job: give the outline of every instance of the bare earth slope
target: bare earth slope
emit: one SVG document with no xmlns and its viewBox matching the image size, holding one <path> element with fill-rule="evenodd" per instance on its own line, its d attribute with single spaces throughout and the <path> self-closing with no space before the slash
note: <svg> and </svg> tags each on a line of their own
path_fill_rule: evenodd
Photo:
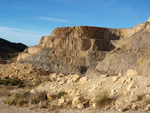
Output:
<svg viewBox="0 0 150 113">
<path fill-rule="evenodd" d="M 150 75 L 150 67 L 149 63 L 150 49 L 149 50 L 150 44 L 150 22 L 147 21 L 136 26 L 131 28 L 125 29 L 113 29 L 109 28 L 91 27 L 85 26 L 67 27 L 63 27 L 54 29 L 54 30 L 50 36 L 43 36 L 40 41 L 38 45 L 33 47 L 28 48 L 22 53 L 18 57 L 18 61 L 22 63 L 29 63 L 38 66 L 40 66 L 45 69 L 54 72 L 60 72 L 66 74 L 75 74 L 91 76 L 92 75 L 88 73 L 90 72 L 94 74 L 92 76 L 96 76 L 101 74 L 105 74 L 114 75 L 118 73 L 124 74 L 127 70 L 127 69 L 131 69 L 136 70 L 139 74 L 146 75 Z"/>
</svg>

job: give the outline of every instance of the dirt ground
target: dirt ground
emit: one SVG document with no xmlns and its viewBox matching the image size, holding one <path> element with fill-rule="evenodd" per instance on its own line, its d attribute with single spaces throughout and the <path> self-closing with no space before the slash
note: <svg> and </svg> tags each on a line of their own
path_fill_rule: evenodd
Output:
<svg viewBox="0 0 150 113">
<path fill-rule="evenodd" d="M 107 111 L 104 111 L 99 109 L 95 110 L 85 109 L 58 109 L 53 111 L 49 111 L 46 109 L 36 109 L 30 110 L 29 108 L 25 107 L 23 107 L 11 106 L 4 103 L 4 99 L 2 98 L 0 98 L 0 113 L 118 113 L 118 111 L 111 110 Z M 144 113 L 146 112 L 136 111 L 127 111 L 125 112 L 123 113 Z"/>
</svg>

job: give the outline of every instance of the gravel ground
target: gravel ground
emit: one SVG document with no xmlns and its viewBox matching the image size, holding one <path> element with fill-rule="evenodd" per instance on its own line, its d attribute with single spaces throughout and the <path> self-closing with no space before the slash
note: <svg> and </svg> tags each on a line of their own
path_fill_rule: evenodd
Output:
<svg viewBox="0 0 150 113">
<path fill-rule="evenodd" d="M 25 107 L 10 106 L 5 104 L 2 98 L 0 100 L 0 113 L 118 113 L 118 111 L 113 110 L 105 111 L 101 110 L 97 110 L 83 109 L 84 110 L 78 109 L 61 109 L 53 111 L 49 111 L 46 109 L 38 109 L 30 110 L 29 108 Z M 125 112 L 123 113 L 144 113 L 146 112 L 136 111 L 127 111 Z"/>
</svg>

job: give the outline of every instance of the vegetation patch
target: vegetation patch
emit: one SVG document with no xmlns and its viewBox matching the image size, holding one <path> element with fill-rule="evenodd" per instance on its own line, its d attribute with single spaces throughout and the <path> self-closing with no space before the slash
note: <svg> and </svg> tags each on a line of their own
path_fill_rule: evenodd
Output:
<svg viewBox="0 0 150 113">
<path fill-rule="evenodd" d="M 10 91 L 8 87 L 6 85 L 5 87 L 1 87 L 0 90 L 0 96 L 1 96 L 5 97 L 10 96 Z"/>
<path fill-rule="evenodd" d="M 100 92 L 100 93 L 96 95 L 96 97 L 95 101 L 98 107 L 101 108 L 111 103 L 111 99 L 109 97 L 109 92 L 107 91 L 104 91 Z"/>
<path fill-rule="evenodd" d="M 17 77 L 10 78 L 8 77 L 3 78 L 5 79 L 0 79 L 0 85 L 8 86 L 9 85 L 21 87 L 25 87 L 25 85 L 23 81 Z"/>
<path fill-rule="evenodd" d="M 60 99 L 62 95 L 63 96 L 67 94 L 67 93 L 63 91 L 60 92 L 56 95 L 57 99 Z"/>
<path fill-rule="evenodd" d="M 37 104 L 41 101 L 46 101 L 47 99 L 47 93 L 45 92 L 40 92 L 34 95 L 31 95 L 31 101 L 30 99 L 31 104 Z"/>
<path fill-rule="evenodd" d="M 27 101 L 25 95 L 21 94 L 17 94 L 19 93 L 16 94 L 12 96 L 6 100 L 6 104 L 13 105 L 23 106 L 26 102 L 27 104 Z"/>
<path fill-rule="evenodd" d="M 32 100 L 30 101 L 32 105 L 33 104 L 38 104 L 40 101 L 40 99 L 34 97 L 30 99 Z"/>
</svg>

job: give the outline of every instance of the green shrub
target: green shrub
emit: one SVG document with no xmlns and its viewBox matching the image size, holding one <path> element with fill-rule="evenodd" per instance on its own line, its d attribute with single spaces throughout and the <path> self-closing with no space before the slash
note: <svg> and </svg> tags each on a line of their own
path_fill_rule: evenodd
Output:
<svg viewBox="0 0 150 113">
<path fill-rule="evenodd" d="M 10 85 L 14 86 L 23 87 L 25 86 L 23 82 L 23 81 L 16 77 L 12 78 L 6 77 L 4 79 L 0 79 L 0 85 L 6 85 L 4 86 Z"/>
<path fill-rule="evenodd" d="M 67 93 L 63 91 L 60 92 L 56 95 L 57 99 L 60 99 L 62 95 L 63 96 L 67 94 Z"/>
<path fill-rule="evenodd" d="M 33 95 L 32 94 L 30 98 L 31 104 L 37 104 L 41 101 L 46 101 L 47 99 L 47 93 L 45 92 L 40 92 L 38 93 Z"/>
<path fill-rule="evenodd" d="M 11 84 L 11 85 L 16 86 L 18 85 L 20 87 L 24 87 L 24 85 L 23 81 L 16 77 L 14 77 L 13 79 L 12 77 Z"/>
<path fill-rule="evenodd" d="M 10 79 L 0 79 L 0 85 L 6 85 L 10 84 Z"/>
<path fill-rule="evenodd" d="M 37 98 L 39 98 L 41 100 L 47 100 L 47 93 L 45 92 L 41 92 L 37 94 Z"/>
<path fill-rule="evenodd" d="M 31 98 L 31 104 L 38 104 L 40 101 L 40 99 L 36 98 Z"/>
<path fill-rule="evenodd" d="M 3 85 L 4 81 L 0 79 L 0 85 Z"/>
<path fill-rule="evenodd" d="M 8 75 L 7 77 L 4 77 L 4 79 L 9 79 Z"/>
<path fill-rule="evenodd" d="M 27 91 L 23 93 L 17 93 L 11 96 L 11 97 L 6 100 L 6 104 L 12 105 L 16 105 L 21 106 L 30 102 L 32 104 L 37 104 L 41 101 L 47 101 L 47 93 L 46 92 L 42 92 L 34 94 L 30 94 L 29 91 Z"/>
<path fill-rule="evenodd" d="M 10 79 L 3 80 L 3 85 L 7 86 L 8 85 L 11 83 L 11 79 L 9 78 Z"/>
<path fill-rule="evenodd" d="M 8 98 L 6 101 L 6 104 L 12 105 L 16 105 L 17 101 L 17 99 L 13 97 L 10 97 L 12 98 Z"/>
<path fill-rule="evenodd" d="M 27 104 L 27 101 L 23 94 L 18 94 L 18 93 L 14 95 L 6 100 L 6 104 L 12 105 L 16 105 L 21 106 L 25 104 L 26 102 Z"/>
</svg>

